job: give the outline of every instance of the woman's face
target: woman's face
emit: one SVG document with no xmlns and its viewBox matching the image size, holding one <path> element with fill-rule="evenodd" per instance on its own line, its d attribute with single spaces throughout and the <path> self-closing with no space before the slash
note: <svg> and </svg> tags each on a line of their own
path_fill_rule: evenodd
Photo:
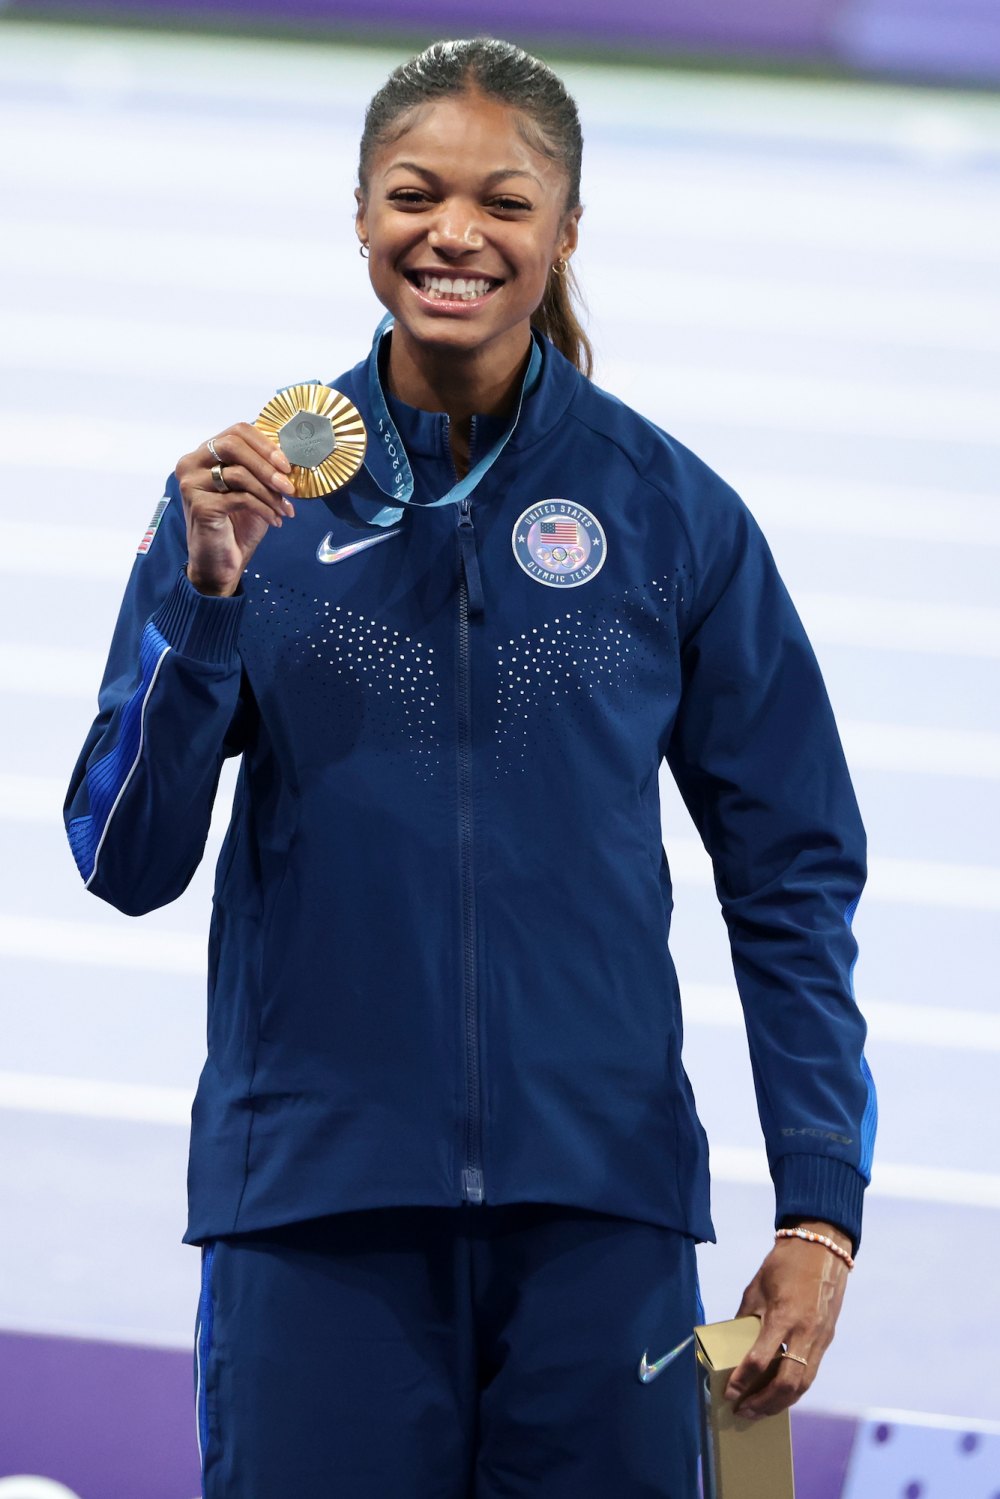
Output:
<svg viewBox="0 0 1000 1499">
<path fill-rule="evenodd" d="M 373 153 L 366 197 L 358 191 L 357 233 L 370 247 L 369 273 L 377 297 L 416 342 L 460 353 L 476 349 L 507 336 L 523 341 L 531 314 L 541 301 L 552 264 L 575 250 L 580 208 L 565 212 L 567 177 L 562 167 L 531 147 L 516 129 L 514 110 L 477 93 L 465 93 L 417 109 L 403 135 Z"/>
</svg>

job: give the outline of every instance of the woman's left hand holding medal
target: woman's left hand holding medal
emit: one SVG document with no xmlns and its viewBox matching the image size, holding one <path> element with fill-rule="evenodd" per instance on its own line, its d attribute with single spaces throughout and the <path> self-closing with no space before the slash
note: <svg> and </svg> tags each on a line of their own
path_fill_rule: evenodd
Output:
<svg viewBox="0 0 1000 1499">
<path fill-rule="evenodd" d="M 296 514 L 290 497 L 295 492 L 290 463 L 278 445 L 249 423 L 237 423 L 182 457 L 176 466 L 187 528 L 188 555 L 187 576 L 200 593 L 230 597 L 238 587 L 242 573 L 269 528 Z"/>
</svg>

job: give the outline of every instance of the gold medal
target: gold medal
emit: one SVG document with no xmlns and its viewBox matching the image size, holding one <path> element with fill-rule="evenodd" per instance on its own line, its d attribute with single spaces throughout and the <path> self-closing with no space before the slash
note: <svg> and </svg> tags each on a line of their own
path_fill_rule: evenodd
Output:
<svg viewBox="0 0 1000 1499">
<path fill-rule="evenodd" d="M 366 449 L 367 436 L 362 417 L 354 405 L 339 392 L 326 385 L 310 383 L 292 386 L 280 392 L 266 404 L 254 424 L 259 431 L 279 445 L 292 466 L 291 476 L 297 499 L 316 498 L 331 493 L 349 482 L 362 465 Z"/>
</svg>

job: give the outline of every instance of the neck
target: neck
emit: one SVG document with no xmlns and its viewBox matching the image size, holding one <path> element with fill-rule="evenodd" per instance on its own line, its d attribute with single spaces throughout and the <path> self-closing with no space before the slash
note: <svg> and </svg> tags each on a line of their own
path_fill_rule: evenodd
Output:
<svg viewBox="0 0 1000 1499">
<path fill-rule="evenodd" d="M 505 416 L 513 406 L 524 375 L 531 344 L 530 326 L 514 328 L 509 335 L 484 347 L 463 351 L 436 348 L 417 342 L 397 323 L 393 328 L 388 365 L 388 381 L 390 392 L 405 403 L 423 410 L 447 413 L 454 429 L 466 430 L 474 414 Z"/>
</svg>

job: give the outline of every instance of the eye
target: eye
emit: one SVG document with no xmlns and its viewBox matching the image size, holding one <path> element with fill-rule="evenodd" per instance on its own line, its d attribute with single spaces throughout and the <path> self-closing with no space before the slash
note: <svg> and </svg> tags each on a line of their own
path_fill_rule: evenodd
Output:
<svg viewBox="0 0 1000 1499">
<path fill-rule="evenodd" d="M 490 207 L 496 208 L 503 212 L 526 212 L 531 210 L 532 205 L 525 201 L 507 197 L 501 197 L 490 200 Z"/>
<path fill-rule="evenodd" d="M 412 188 L 402 188 L 392 191 L 389 195 L 389 200 L 402 206 L 413 206 L 418 207 L 429 201 L 428 195 L 420 189 Z"/>
</svg>

